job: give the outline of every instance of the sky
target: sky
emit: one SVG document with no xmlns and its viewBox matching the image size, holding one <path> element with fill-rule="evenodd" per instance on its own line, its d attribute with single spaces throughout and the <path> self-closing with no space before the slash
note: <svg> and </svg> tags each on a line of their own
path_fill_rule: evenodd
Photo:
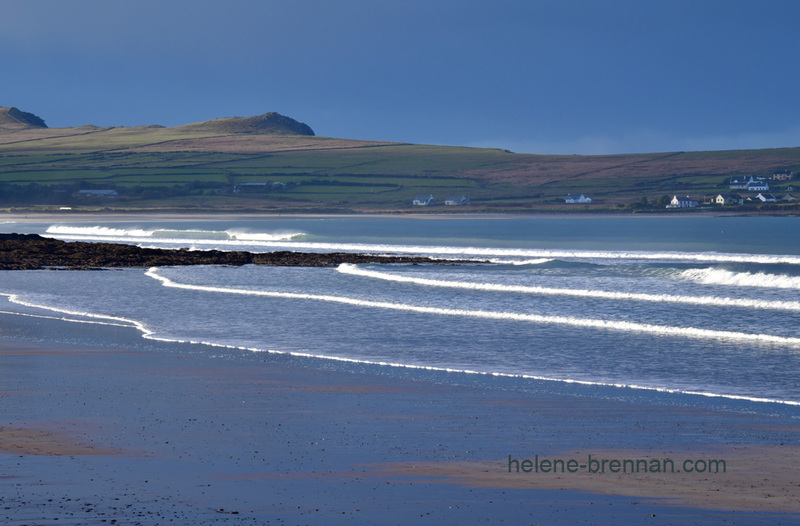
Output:
<svg viewBox="0 0 800 526">
<path fill-rule="evenodd" d="M 601 154 L 713 150 L 800 146 L 800 3 L 796 0 L 65 0 L 0 0 L 0 106 L 14 106 L 42 117 L 49 127 L 96 126 L 179 125 L 222 117 L 259 115 L 273 110 L 310 125 L 317 135 L 355 139 L 500 148 L 522 153 L 559 154 Z"/>
</svg>

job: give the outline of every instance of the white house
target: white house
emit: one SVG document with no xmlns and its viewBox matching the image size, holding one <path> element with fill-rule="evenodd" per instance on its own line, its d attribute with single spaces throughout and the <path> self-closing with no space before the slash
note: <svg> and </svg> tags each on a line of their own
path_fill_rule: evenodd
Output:
<svg viewBox="0 0 800 526">
<path fill-rule="evenodd" d="M 742 197 L 738 194 L 719 194 L 714 198 L 713 202 L 719 205 L 738 205 L 743 203 Z"/>
<path fill-rule="evenodd" d="M 450 206 L 458 206 L 467 205 L 471 202 L 464 196 L 453 196 L 445 198 L 445 205 Z"/>
<path fill-rule="evenodd" d="M 696 207 L 699 205 L 698 201 L 692 200 L 689 196 L 683 197 L 674 196 L 669 205 L 666 206 L 666 208 L 691 208 Z"/>
<path fill-rule="evenodd" d="M 759 193 L 756 197 L 756 199 L 760 200 L 761 202 L 768 203 L 772 203 L 777 202 L 777 200 L 775 196 L 769 193 L 765 194 Z"/>
<path fill-rule="evenodd" d="M 749 179 L 745 178 L 734 178 L 732 177 L 729 182 L 730 189 L 737 189 L 742 190 L 746 189 L 748 184 L 752 178 Z"/>
<path fill-rule="evenodd" d="M 430 206 L 436 204 L 436 201 L 433 195 L 427 196 L 416 196 L 412 202 L 412 205 L 417 206 Z"/>
<path fill-rule="evenodd" d="M 585 196 L 582 194 L 578 195 L 572 194 L 568 194 L 566 197 L 565 203 L 569 204 L 580 203 L 591 203 L 593 198 Z"/>
<path fill-rule="evenodd" d="M 747 184 L 747 190 L 753 192 L 760 191 L 758 192 L 765 191 L 769 191 L 769 186 L 766 180 L 753 180 Z"/>
<path fill-rule="evenodd" d="M 769 186 L 765 179 L 761 177 L 757 178 L 751 176 L 747 178 L 743 177 L 735 178 L 731 178 L 729 185 L 730 189 L 735 189 L 753 191 L 765 191 L 769 190 Z"/>
</svg>

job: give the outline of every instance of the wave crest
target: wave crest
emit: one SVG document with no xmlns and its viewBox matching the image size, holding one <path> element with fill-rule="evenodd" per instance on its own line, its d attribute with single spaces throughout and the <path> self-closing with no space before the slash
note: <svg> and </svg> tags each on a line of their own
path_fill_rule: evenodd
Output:
<svg viewBox="0 0 800 526">
<path fill-rule="evenodd" d="M 800 289 L 800 277 L 780 274 L 770 274 L 762 272 L 753 273 L 747 272 L 733 272 L 728 270 L 710 267 L 703 269 L 689 269 L 681 272 L 680 278 L 700 284 L 713 285 L 739 286 L 789 289 Z"/>
<path fill-rule="evenodd" d="M 127 229 L 98 226 L 82 226 L 52 225 L 44 232 L 54 237 L 78 240 L 97 241 L 150 242 L 205 242 L 215 244 L 239 244 L 289 241 L 296 240 L 306 234 L 301 232 L 249 232 L 238 230 L 229 230 L 219 231 L 211 230 L 141 229 L 133 228 Z"/>
<path fill-rule="evenodd" d="M 344 263 L 336 269 L 341 273 L 388 281 L 408 283 L 424 286 L 441 287 L 474 290 L 529 294 L 565 296 L 626 301 L 641 301 L 661 303 L 672 303 L 712 306 L 796 311 L 800 311 L 800 302 L 792 301 L 777 301 L 706 296 L 692 296 L 622 292 L 585 289 L 572 289 L 534 286 L 440 280 L 400 275 L 364 269 L 352 264 Z"/>
<path fill-rule="evenodd" d="M 159 274 L 157 267 L 152 267 L 144 275 L 160 282 L 163 286 L 180 289 L 217 293 L 329 302 L 364 307 L 447 316 L 456 316 L 547 324 L 616 331 L 652 334 L 661 336 L 708 339 L 728 341 L 742 341 L 800 347 L 800 337 L 787 337 L 768 334 L 756 334 L 689 327 L 665 326 L 634 322 L 536 314 L 499 311 L 473 310 L 436 307 L 381 301 L 367 300 L 344 296 L 245 289 L 180 283 Z"/>
</svg>

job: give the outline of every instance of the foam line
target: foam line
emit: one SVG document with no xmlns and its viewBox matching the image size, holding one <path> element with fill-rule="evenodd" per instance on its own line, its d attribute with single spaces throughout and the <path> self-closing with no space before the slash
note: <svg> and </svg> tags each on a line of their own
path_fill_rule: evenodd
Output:
<svg viewBox="0 0 800 526">
<path fill-rule="evenodd" d="M 775 403 L 794 406 L 800 406 L 800 402 L 768 398 L 687 390 L 672 388 L 645 386 L 633 384 L 593 381 L 550 377 L 537 375 L 479 371 L 473 370 L 421 365 L 407 364 L 321 355 L 292 351 L 280 351 L 241 347 L 227 346 L 202 342 L 191 342 L 195 343 L 256 352 L 263 352 L 308 358 L 327 359 L 340 362 L 392 367 L 441 372 L 521 379 L 562 383 L 589 386 L 609 387 L 642 390 L 673 394 L 680 394 L 737 400 L 761 403 Z"/>
<path fill-rule="evenodd" d="M 755 273 L 745 272 L 732 272 L 724 269 L 714 268 L 708 268 L 704 269 L 688 269 L 680 273 L 680 278 L 702 284 L 733 286 L 758 287 L 784 289 L 800 289 L 800 277 L 775 274 L 771 274 L 760 272 Z"/>
<path fill-rule="evenodd" d="M 126 327 L 131 327 L 131 325 L 102 322 L 91 320 L 86 320 L 62 317 L 41 315 L 10 311 L 4 311 L 0 310 L 0 314 L 12 315 L 26 317 L 64 321 L 78 323 L 93 324 Z"/>
<path fill-rule="evenodd" d="M 286 351 L 229 345 L 213 342 L 158 337 L 141 322 L 124 318 L 84 312 L 71 311 L 21 300 L 18 295 L 0 292 L 0 295 L 6 296 L 12 303 L 57 312 L 68 313 L 80 316 L 110 321 L 83 320 L 63 317 L 55 317 L 6 311 L 0 311 L 0 313 L 42 318 L 77 323 L 92 323 L 104 325 L 129 327 L 138 329 L 144 339 L 173 343 L 181 343 L 252 352 L 259 352 L 305 358 L 330 360 L 339 362 L 441 372 L 555 382 L 569 384 L 642 390 L 673 394 L 681 394 L 762 403 L 774 403 L 793 406 L 800 406 L 800 402 L 796 401 L 697 391 L 619 383 L 569 379 L 527 374 L 520 374 L 431 366 L 349 358 L 294 351 Z M 168 279 L 156 274 L 156 268 L 148 270 L 148 275 L 163 282 Z M 109 320 L 115 320 L 123 323 L 115 323 Z"/>
<path fill-rule="evenodd" d="M 31 316 L 49 318 L 80 323 L 89 323 L 112 326 L 116 326 L 136 328 L 147 335 L 150 331 L 145 326 L 138 321 L 120 317 L 78 311 L 51 306 L 38 304 L 21 299 L 18 294 L 4 293 L 0 292 L 0 295 L 6 296 L 11 303 L 33 308 L 37 308 L 59 313 L 86 318 L 90 318 L 90 320 L 82 320 L 59 317 L 50 317 L 31 315 L 23 313 L 7 313 L 25 316 Z"/>
<path fill-rule="evenodd" d="M 249 232 L 234 229 L 222 231 L 204 230 L 183 230 L 161 229 L 150 230 L 140 229 L 122 229 L 98 226 L 80 226 L 52 225 L 44 232 L 58 238 L 77 240 L 101 241 L 146 242 L 179 243 L 188 241 L 193 242 L 218 243 L 236 245 L 265 242 L 288 241 L 304 235 L 298 232 L 276 232 L 272 233 L 256 232 Z"/>
<path fill-rule="evenodd" d="M 613 292 L 597 290 L 556 288 L 535 286 L 508 285 L 489 283 L 479 283 L 439 280 L 399 275 L 363 269 L 355 265 L 346 263 L 340 265 L 336 270 L 341 273 L 395 282 L 408 283 L 425 286 L 442 287 L 472 290 L 505 292 L 529 294 L 570 296 L 576 297 L 605 299 L 687 304 L 710 306 L 736 307 L 777 310 L 800 311 L 800 302 L 792 301 L 775 301 L 702 296 L 681 296 L 677 295 Z"/>
<path fill-rule="evenodd" d="M 516 258 L 540 260 L 545 259 L 589 259 L 686 261 L 732 263 L 781 264 L 800 265 L 800 256 L 785 255 L 720 253 L 609 251 L 500 248 L 408 245 L 291 241 L 303 233 L 285 233 L 265 234 L 225 231 L 228 239 L 205 239 L 197 237 L 179 237 L 181 231 L 161 230 L 162 235 L 154 236 L 152 231 L 109 229 L 105 227 L 72 227 L 53 225 L 47 229 L 47 234 L 60 239 L 138 243 L 157 243 L 210 245 L 215 247 L 226 246 L 255 246 L 272 249 L 348 251 L 393 254 L 425 254 L 467 259 Z M 178 237 L 162 237 L 167 232 Z M 272 235 L 277 239 L 266 239 Z"/>
<path fill-rule="evenodd" d="M 196 285 L 178 283 L 159 274 L 157 266 L 148 270 L 145 275 L 161 282 L 163 286 L 181 289 L 217 293 L 321 301 L 365 307 L 386 309 L 418 313 L 528 322 L 651 334 L 663 336 L 710 339 L 730 341 L 741 341 L 757 343 L 767 343 L 800 347 L 800 338 L 724 331 L 687 327 L 662 326 L 632 322 L 581 318 L 508 312 L 440 308 L 398 303 L 374 301 L 341 296 L 256 290 Z"/>
</svg>

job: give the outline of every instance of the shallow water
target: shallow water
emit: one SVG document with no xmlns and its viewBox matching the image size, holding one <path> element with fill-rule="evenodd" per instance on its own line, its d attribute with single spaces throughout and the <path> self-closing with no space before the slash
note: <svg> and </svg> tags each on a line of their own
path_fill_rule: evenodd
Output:
<svg viewBox="0 0 800 526">
<path fill-rule="evenodd" d="M 338 268 L 191 267 L 95 272 L 7 272 L 0 275 L 0 292 L 16 295 L 16 302 L 45 307 L 76 317 L 92 314 L 95 321 L 135 325 L 150 337 L 370 363 L 625 386 L 800 404 L 797 375 L 800 370 L 800 237 L 793 218 L 501 218 L 431 219 L 367 218 L 281 218 L 268 220 L 43 224 L 4 224 L 4 231 L 34 232 L 62 239 L 125 242 L 146 246 L 252 250 L 342 250 L 396 254 L 419 254 L 476 261 L 457 265 L 343 265 Z"/>
</svg>

